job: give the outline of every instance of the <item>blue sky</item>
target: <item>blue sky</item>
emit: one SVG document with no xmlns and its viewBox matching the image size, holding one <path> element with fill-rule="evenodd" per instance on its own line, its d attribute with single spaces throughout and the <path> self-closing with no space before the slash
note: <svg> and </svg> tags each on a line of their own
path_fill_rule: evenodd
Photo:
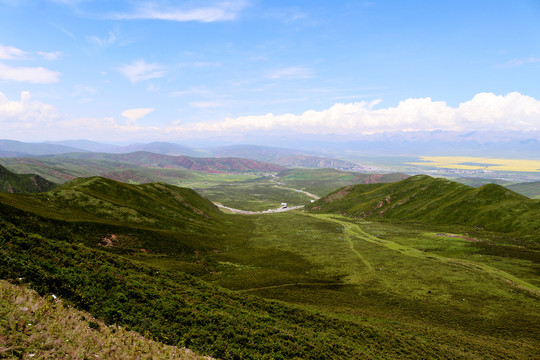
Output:
<svg viewBox="0 0 540 360">
<path fill-rule="evenodd" d="M 532 132 L 537 138 L 540 125 L 540 0 L 482 1 L 264 1 L 250 0 L 204 1 L 0 0 L 0 137 L 26 141 L 58 140 L 80 138 L 105 141 L 156 140 L 176 141 L 225 135 L 232 139 L 256 139 L 268 133 L 331 134 L 352 136 L 393 131 L 480 131 L 484 130 Z"/>
</svg>

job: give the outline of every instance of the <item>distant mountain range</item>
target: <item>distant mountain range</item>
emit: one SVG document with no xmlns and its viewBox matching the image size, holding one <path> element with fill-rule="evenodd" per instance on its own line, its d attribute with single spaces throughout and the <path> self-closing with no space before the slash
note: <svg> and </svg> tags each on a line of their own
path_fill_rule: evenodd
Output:
<svg viewBox="0 0 540 360">
<path fill-rule="evenodd" d="M 91 158 L 104 157 L 103 153 L 114 154 L 122 154 L 143 152 L 161 155 L 180 156 L 191 157 L 239 158 L 272 163 L 288 167 L 321 168 L 334 168 L 343 170 L 360 171 L 372 170 L 377 168 L 363 166 L 359 164 L 338 159 L 318 156 L 313 152 L 273 147 L 250 145 L 239 145 L 206 150 L 195 149 L 177 144 L 164 142 L 158 142 L 120 146 L 109 145 L 85 140 L 80 140 L 40 143 L 25 143 L 9 140 L 0 140 L 0 157 L 23 157 L 53 155 L 87 152 L 92 153 L 100 153 L 101 155 Z M 68 155 L 71 157 L 84 158 L 79 155 Z M 208 162 L 195 160 L 197 164 Z M 116 161 L 112 156 L 107 159 Z M 143 164 L 149 166 L 151 164 Z"/>
<path fill-rule="evenodd" d="M 86 150 L 69 146 L 57 144 L 37 143 L 27 143 L 11 140 L 0 140 L 0 157 L 36 156 L 69 153 L 70 152 L 81 152 Z"/>
<path fill-rule="evenodd" d="M 98 161 L 102 160 L 119 162 L 138 166 L 171 169 L 186 169 L 191 170 L 217 173 L 232 172 L 278 172 L 286 169 L 278 165 L 265 162 L 239 158 L 201 158 L 182 156 L 176 156 L 157 154 L 143 151 L 133 152 L 134 153 L 120 154 L 94 153 L 72 153 L 53 156 L 57 158 L 63 157 L 63 158 Z"/>
<path fill-rule="evenodd" d="M 200 172 L 212 174 L 237 173 L 249 173 L 253 174 L 270 173 L 275 173 L 285 170 L 285 167 L 275 164 L 246 159 L 234 158 L 194 158 L 182 156 L 173 156 L 141 152 L 125 154 L 87 153 L 71 153 L 44 157 L 0 158 L 0 164 L 18 173 L 31 174 L 37 174 L 53 182 L 62 183 L 78 177 L 102 176 L 120 181 L 142 183 L 159 181 L 172 182 L 176 179 L 188 179 L 194 177 L 194 172 Z"/>
<path fill-rule="evenodd" d="M 237 145 L 233 146 L 218 148 L 213 151 L 214 156 L 219 157 L 231 156 L 270 162 L 292 168 L 329 168 L 352 171 L 361 171 L 378 170 L 377 168 L 364 166 L 360 164 L 342 160 L 335 158 L 324 157 L 313 152 L 298 150 L 264 146 L 248 145 Z"/>
</svg>

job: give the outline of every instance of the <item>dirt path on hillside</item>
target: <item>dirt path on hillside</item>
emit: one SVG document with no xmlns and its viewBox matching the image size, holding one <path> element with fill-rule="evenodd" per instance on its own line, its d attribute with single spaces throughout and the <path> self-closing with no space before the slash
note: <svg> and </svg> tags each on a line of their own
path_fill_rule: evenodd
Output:
<svg viewBox="0 0 540 360">
<path fill-rule="evenodd" d="M 318 282 L 308 283 L 302 282 L 300 283 L 292 283 L 276 285 L 267 286 L 255 288 L 253 288 L 238 290 L 236 291 L 243 292 L 247 292 L 263 290 L 270 289 L 286 287 L 301 286 L 340 286 L 349 285 L 345 283 L 326 283 Z"/>
<path fill-rule="evenodd" d="M 376 237 L 364 231 L 358 223 L 353 223 L 349 221 L 341 220 L 339 215 L 316 214 L 307 214 L 310 216 L 327 219 L 331 221 L 337 222 L 344 227 L 344 233 L 349 233 L 350 235 L 365 241 L 387 247 L 389 249 L 397 251 L 406 256 L 422 258 L 432 261 L 437 261 L 459 265 L 475 271 L 481 271 L 495 277 L 501 278 L 508 283 L 516 287 L 529 292 L 540 297 L 540 289 L 533 285 L 502 270 L 484 264 L 462 259 L 445 257 L 434 253 L 421 251 L 415 248 L 403 245 L 390 240 L 382 239 Z M 352 246 L 351 250 L 357 253 Z"/>
<path fill-rule="evenodd" d="M 284 184 L 277 182 L 274 186 L 281 189 L 288 190 L 289 190 L 302 193 L 316 200 L 320 199 L 320 197 L 316 195 L 300 189 L 296 189 L 284 186 Z"/>
<path fill-rule="evenodd" d="M 225 209 L 230 211 L 235 214 L 251 215 L 262 214 L 278 213 L 285 212 L 293 210 L 297 210 L 302 208 L 306 205 L 295 206 L 291 207 L 278 208 L 274 209 L 270 209 L 262 211 L 250 211 L 238 209 L 233 208 L 225 206 L 219 203 L 213 203 L 217 206 L 222 209 Z"/>
<path fill-rule="evenodd" d="M 224 205 L 220 203 L 213 203 L 220 208 L 228 210 L 235 214 L 252 215 L 258 214 L 262 214 L 279 213 L 303 208 L 305 205 L 296 206 L 290 207 L 282 207 L 274 209 L 270 209 L 262 211 L 251 211 L 232 208 Z M 316 200 L 321 199 L 316 195 L 300 189 L 296 189 L 284 186 L 286 185 L 279 182 L 274 179 L 270 180 L 276 183 L 275 187 L 286 190 L 289 190 L 302 193 Z"/>
</svg>

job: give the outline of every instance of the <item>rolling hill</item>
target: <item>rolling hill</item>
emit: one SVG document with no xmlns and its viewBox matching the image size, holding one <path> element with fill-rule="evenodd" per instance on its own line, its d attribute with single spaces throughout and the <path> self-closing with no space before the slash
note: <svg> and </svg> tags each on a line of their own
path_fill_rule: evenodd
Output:
<svg viewBox="0 0 540 360">
<path fill-rule="evenodd" d="M 315 155 L 301 150 L 267 146 L 251 145 L 234 145 L 232 146 L 223 147 L 212 150 L 213 156 L 218 158 L 227 157 L 237 157 L 268 162 L 274 162 L 279 159 L 284 157 L 298 155 Z"/>
<path fill-rule="evenodd" d="M 105 160 L 146 167 L 150 167 L 170 169 L 184 169 L 214 173 L 222 173 L 231 172 L 235 173 L 246 172 L 278 172 L 286 169 L 281 166 L 269 163 L 239 158 L 199 158 L 183 156 L 174 156 L 150 153 L 150 152 L 139 151 L 134 153 L 122 154 L 92 153 L 80 153 L 64 154 L 58 157 L 71 159 L 90 160 Z"/>
<path fill-rule="evenodd" d="M 43 194 L 0 194 L 0 278 L 26 283 L 42 295 L 54 294 L 67 303 L 87 312 L 108 325 L 115 324 L 171 345 L 190 348 L 200 353 L 224 359 L 295 358 L 325 359 L 334 358 L 531 358 L 538 341 L 537 280 L 531 261 L 538 252 L 522 251 L 518 257 L 507 253 L 504 258 L 479 257 L 484 263 L 476 262 L 475 251 L 485 251 L 485 245 L 454 237 L 441 245 L 444 239 L 429 231 L 389 226 L 365 226 L 363 222 L 334 215 L 316 215 L 304 212 L 248 216 L 227 215 L 193 191 L 160 183 L 133 185 L 97 177 L 76 179 Z M 503 199 L 513 201 L 514 197 L 490 190 L 477 209 L 489 208 Z M 409 187 L 407 179 L 393 184 L 355 185 L 375 190 L 388 186 Z M 447 248 L 457 245 L 469 258 L 454 258 Z M 396 244 L 375 237 L 385 233 L 404 244 L 395 251 Z M 424 182 L 419 190 L 430 186 L 429 178 L 413 177 L 411 183 Z M 501 276 L 493 266 L 503 266 L 516 265 Z M 507 279 L 526 278 L 526 288 Z M 423 241 L 423 251 L 413 250 L 414 242 Z M 437 186 L 438 190 L 459 190 L 458 185 L 445 188 Z M 23 323 L 14 323 L 9 331 L 16 331 Z M 434 250 L 426 250 L 426 244 L 440 246 Z M 426 199 L 440 193 L 427 191 Z"/>
<path fill-rule="evenodd" d="M 354 163 L 337 159 L 327 158 L 315 156 L 303 155 L 294 155 L 292 156 L 288 156 L 282 157 L 274 161 L 274 163 L 288 167 L 301 168 L 330 168 L 342 170 L 357 171 L 364 171 L 369 170 L 368 168 L 359 164 Z"/>
<path fill-rule="evenodd" d="M 242 247 L 252 227 L 249 219 L 220 213 L 213 205 L 190 190 L 160 184 L 128 185 L 101 178 L 75 179 L 49 193 L 34 195 L 0 194 L 0 278 L 18 282 L 23 281 L 43 295 L 52 294 L 102 320 L 108 325 L 115 324 L 140 333 L 165 343 L 188 347 L 202 353 L 225 359 L 242 358 L 293 358 L 370 357 L 382 352 L 396 356 L 402 351 L 417 352 L 429 358 L 444 350 L 407 343 L 401 334 L 387 335 L 385 330 L 365 323 L 341 319 L 311 310 L 232 291 L 207 283 L 176 269 L 151 266 L 142 264 L 177 254 L 176 262 L 183 259 L 186 268 L 199 266 L 206 275 L 205 267 L 216 267 L 203 257 L 205 253 L 217 255 L 231 247 Z M 286 256 L 275 251 L 273 256 Z M 164 258 L 170 263 L 174 258 Z"/>
<path fill-rule="evenodd" d="M 29 174 L 37 174 L 53 182 L 62 183 L 80 177 L 101 176 L 120 181 L 137 183 L 162 181 L 174 184 L 179 184 L 186 181 L 210 180 L 215 177 L 235 177 L 231 174 L 244 175 L 248 178 L 264 173 L 276 173 L 286 169 L 281 166 L 273 164 L 244 159 L 228 158 L 215 159 L 211 158 L 199 158 L 179 157 L 141 152 L 128 154 L 78 153 L 65 154 L 56 156 L 20 158 L 0 158 L 0 164 L 15 172 Z"/>
<path fill-rule="evenodd" d="M 114 245 L 116 249 L 124 248 L 135 249 L 145 248 L 149 251 L 166 246 L 170 252 L 181 252 L 190 251 L 194 247 L 202 251 L 209 243 L 214 241 L 214 233 L 227 234 L 232 232 L 224 224 L 227 220 L 217 207 L 191 189 L 182 188 L 163 183 L 155 183 L 139 185 L 131 185 L 99 177 L 78 178 L 60 186 L 49 192 L 30 195 L 8 194 L 0 194 L 0 203 L 5 218 L 9 218 L 19 224 L 34 225 L 55 234 L 64 232 L 75 233 L 85 238 L 85 242 L 95 245 Z M 183 234 L 183 241 L 178 240 L 178 234 Z M 153 241 L 157 237 L 161 238 L 160 244 Z M 34 214 L 29 219 L 28 214 Z"/>
<path fill-rule="evenodd" d="M 0 192 L 19 193 L 29 193 L 44 192 L 53 189 L 57 184 L 49 181 L 38 175 L 32 174 L 17 174 L 0 165 Z"/>
<path fill-rule="evenodd" d="M 381 219 L 390 221 L 415 222 L 430 224 L 455 225 L 464 225 L 493 231 L 519 233 L 531 236 L 540 232 L 540 201 L 530 199 L 498 185 L 490 184 L 474 188 L 444 179 L 437 179 L 421 174 L 395 183 L 348 186 L 335 191 L 307 207 L 316 212 L 337 213 L 365 219 Z"/>
<path fill-rule="evenodd" d="M 294 167 L 307 168 L 330 168 L 353 171 L 361 171 L 372 170 L 360 164 L 333 158 L 323 157 L 306 151 L 273 147 L 250 145 L 237 145 L 235 146 L 225 147 L 214 150 L 214 156 L 219 158 L 232 156 L 261 161 L 265 161 L 281 165 L 290 168 Z"/>
<path fill-rule="evenodd" d="M 281 172 L 275 176 L 279 181 L 287 185 L 295 188 L 302 189 L 317 195 L 322 196 L 336 189 L 347 185 L 358 184 L 387 183 L 402 180 L 408 177 L 408 175 L 399 173 L 381 174 L 369 174 L 326 168 L 328 169 L 290 169 Z"/>
<path fill-rule="evenodd" d="M 527 182 L 509 185 L 505 187 L 511 190 L 518 193 L 534 199 L 540 199 L 540 181 L 536 181 L 532 182 Z"/>
</svg>

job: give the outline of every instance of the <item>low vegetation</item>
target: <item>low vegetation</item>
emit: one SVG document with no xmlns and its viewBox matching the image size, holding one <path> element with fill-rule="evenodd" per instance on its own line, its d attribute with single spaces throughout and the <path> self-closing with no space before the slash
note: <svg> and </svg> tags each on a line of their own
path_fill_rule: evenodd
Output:
<svg viewBox="0 0 540 360">
<path fill-rule="evenodd" d="M 377 174 L 367 174 L 355 172 L 332 169 L 291 169 L 280 172 L 277 176 L 278 180 L 292 187 L 305 190 L 319 196 L 323 196 L 338 188 L 348 185 L 357 184 L 388 183 L 402 180 L 408 177 L 408 175 L 399 173 Z"/>
<path fill-rule="evenodd" d="M 313 212 L 337 213 L 358 218 L 414 223 L 463 226 L 490 231 L 509 233 L 525 238 L 537 239 L 540 232 L 540 201 L 530 199 L 498 185 L 490 184 L 477 188 L 473 188 L 444 179 L 437 179 L 424 175 L 418 175 L 398 182 L 389 184 L 358 185 L 341 188 L 308 206 Z"/>
<path fill-rule="evenodd" d="M 181 359 L 185 360 L 210 359 L 195 354 L 189 350 L 168 345 L 148 339 L 137 333 L 115 325 L 107 325 L 102 321 L 85 312 L 78 310 L 54 295 L 41 296 L 36 292 L 25 286 L 12 284 L 4 280 L 0 280 L 0 336 L 2 340 L 0 347 L 0 358 L 22 358 L 55 359 L 63 358 L 76 359 Z"/>
<path fill-rule="evenodd" d="M 537 270 L 540 249 L 537 236 L 537 202 L 493 185 L 476 189 L 444 180 L 418 176 L 395 183 L 348 186 L 314 202 L 312 211 L 243 216 L 224 214 L 194 191 L 162 183 L 134 185 L 96 177 L 72 181 L 44 194 L 0 194 L 0 278 L 26 284 L 44 296 L 56 295 L 67 305 L 89 313 L 101 330 L 121 328 L 136 331 L 149 339 L 223 359 L 366 358 L 513 358 L 534 359 L 540 340 L 539 280 Z M 243 190 L 254 189 L 266 180 L 269 190 L 277 183 L 269 178 L 246 182 Z M 240 197 L 238 207 L 250 206 L 248 197 Z M 286 187 L 300 184 L 279 179 Z"/>
<path fill-rule="evenodd" d="M 0 165 L 0 192 L 17 193 L 32 193 L 49 191 L 58 185 L 47 180 L 38 175 L 32 174 L 17 174 Z"/>
</svg>

